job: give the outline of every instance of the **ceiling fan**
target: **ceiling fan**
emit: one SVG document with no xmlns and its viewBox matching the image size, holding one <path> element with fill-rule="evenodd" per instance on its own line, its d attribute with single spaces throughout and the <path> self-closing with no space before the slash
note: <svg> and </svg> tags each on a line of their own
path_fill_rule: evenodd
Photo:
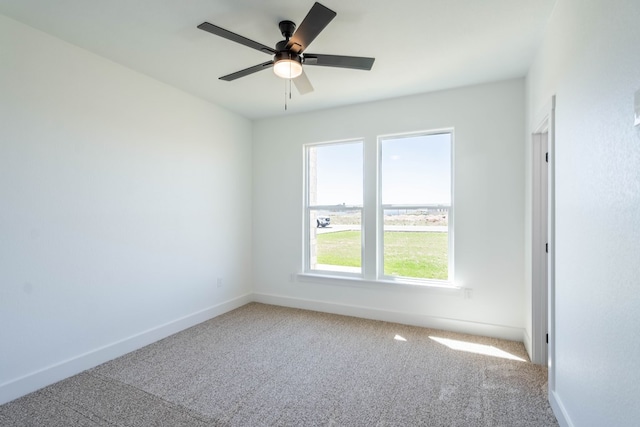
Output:
<svg viewBox="0 0 640 427">
<path fill-rule="evenodd" d="M 279 30 L 286 39 L 279 42 L 272 48 L 207 22 L 200 24 L 198 28 L 224 38 L 273 56 L 272 60 L 226 75 L 219 78 L 228 82 L 257 72 L 267 68 L 272 68 L 277 76 L 287 79 L 292 79 L 299 92 L 303 94 L 311 92 L 313 88 L 303 69 L 303 65 L 323 66 L 364 70 L 371 70 L 376 58 L 305 53 L 306 49 L 337 14 L 316 1 L 298 28 L 294 22 L 286 20 L 279 23 Z"/>
</svg>

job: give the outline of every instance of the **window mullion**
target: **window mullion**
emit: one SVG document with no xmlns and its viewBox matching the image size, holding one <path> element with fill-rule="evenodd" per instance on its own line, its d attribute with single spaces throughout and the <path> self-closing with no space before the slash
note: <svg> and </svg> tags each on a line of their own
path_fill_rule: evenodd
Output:
<svg viewBox="0 0 640 427">
<path fill-rule="evenodd" d="M 375 280 L 378 275 L 377 270 L 378 258 L 378 241 L 377 237 L 378 233 L 378 148 L 377 144 L 369 143 L 364 143 L 364 150 L 363 191 L 364 189 L 363 207 L 363 275 L 366 280 Z"/>
</svg>

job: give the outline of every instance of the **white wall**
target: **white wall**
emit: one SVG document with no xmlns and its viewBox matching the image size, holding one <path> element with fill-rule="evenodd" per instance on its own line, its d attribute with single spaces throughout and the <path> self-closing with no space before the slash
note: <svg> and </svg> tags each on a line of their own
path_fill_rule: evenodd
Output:
<svg viewBox="0 0 640 427">
<path fill-rule="evenodd" d="M 11 20 L 0 17 L 0 403 L 248 301 L 251 290 L 251 123 L 247 120 Z M 223 281 L 220 289 L 215 285 L 219 276 Z"/>
<path fill-rule="evenodd" d="M 524 180 L 525 88 L 523 79 L 508 81 L 311 113 L 257 121 L 254 125 L 253 164 L 254 237 L 253 254 L 256 298 L 261 301 L 479 333 L 521 340 L 523 336 L 524 272 Z M 291 274 L 301 272 L 302 265 L 303 144 L 364 136 L 366 144 L 375 144 L 377 135 L 442 128 L 455 127 L 455 280 L 457 285 L 472 288 L 472 299 L 464 299 L 462 292 L 417 288 L 382 286 L 352 287 L 330 283 L 291 281 Z"/>
<path fill-rule="evenodd" d="M 633 127 L 633 95 L 640 87 L 640 2 L 633 0 L 558 0 L 545 40 L 527 79 L 530 117 L 538 113 L 553 93 L 557 94 L 556 121 L 556 321 L 555 335 L 556 357 L 551 369 L 555 369 L 555 389 L 552 388 L 551 400 L 563 425 L 588 426 L 638 426 L 640 385 L 640 261 L 640 130 Z"/>
</svg>

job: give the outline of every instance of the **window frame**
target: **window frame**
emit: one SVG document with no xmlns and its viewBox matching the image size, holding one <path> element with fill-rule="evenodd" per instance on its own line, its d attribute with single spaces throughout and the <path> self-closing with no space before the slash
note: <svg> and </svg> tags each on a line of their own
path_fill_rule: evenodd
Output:
<svg viewBox="0 0 640 427">
<path fill-rule="evenodd" d="M 320 282 L 360 287 L 383 286 L 408 286 L 416 288 L 462 289 L 454 281 L 455 250 L 454 246 L 455 166 L 455 128 L 441 128 L 428 130 L 379 135 L 375 137 L 375 142 L 365 137 L 321 142 L 303 143 L 303 231 L 302 273 L 297 276 L 304 282 Z M 450 134 L 450 165 L 451 201 L 449 206 L 428 204 L 424 205 L 383 205 L 381 196 L 382 180 L 382 141 L 397 138 L 435 135 Z M 384 210 L 390 208 L 396 209 L 435 208 L 448 208 L 448 276 L 447 280 L 384 275 Z M 310 206 L 309 182 L 310 184 L 309 147 L 327 146 L 347 143 L 361 143 L 363 172 L 362 181 L 362 206 Z M 359 209 L 361 216 L 361 267 L 359 273 L 320 269 L 311 269 L 310 214 L 312 210 L 330 210 L 336 209 Z M 371 149 L 375 150 L 375 165 L 371 165 L 373 159 Z M 376 192 L 373 198 L 369 193 L 372 186 Z"/>
<path fill-rule="evenodd" d="M 447 286 L 453 285 L 454 279 L 454 204 L 454 128 L 445 128 L 426 131 L 420 131 L 381 135 L 377 137 L 377 185 L 376 189 L 378 202 L 376 211 L 377 219 L 376 238 L 377 242 L 376 271 L 376 279 L 384 282 Z M 426 204 L 383 204 L 381 192 L 382 186 L 382 146 L 384 140 L 418 137 L 448 134 L 450 138 L 450 205 Z M 384 270 L 384 209 L 441 209 L 448 208 L 447 231 L 448 235 L 447 260 L 447 279 L 421 278 L 414 278 L 403 276 L 385 275 Z"/>
<path fill-rule="evenodd" d="M 351 278 L 363 278 L 365 269 L 365 243 L 364 220 L 364 164 L 365 138 L 348 139 L 325 142 L 320 142 L 304 144 L 303 148 L 304 164 L 304 195 L 303 202 L 304 206 L 303 211 L 303 243 L 304 247 L 303 256 L 303 270 L 305 274 L 328 276 L 335 276 Z M 357 143 L 361 144 L 361 152 L 363 168 L 363 173 L 361 185 L 362 197 L 362 205 L 358 207 L 357 205 L 310 205 L 310 160 L 309 158 L 310 148 L 350 144 L 355 144 Z M 359 211 L 361 223 L 361 264 L 359 273 L 334 270 L 316 269 L 311 269 L 311 220 L 310 222 L 311 212 L 315 210 L 333 211 L 350 210 Z"/>
</svg>

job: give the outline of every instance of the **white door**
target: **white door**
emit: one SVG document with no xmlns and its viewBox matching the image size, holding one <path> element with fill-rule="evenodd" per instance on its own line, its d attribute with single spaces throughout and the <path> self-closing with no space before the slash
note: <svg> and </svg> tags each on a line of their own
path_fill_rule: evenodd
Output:
<svg viewBox="0 0 640 427">
<path fill-rule="evenodd" d="M 533 194 L 532 207 L 533 211 L 532 220 L 532 343 L 532 358 L 534 363 L 547 365 L 548 355 L 547 349 L 548 319 L 548 255 L 549 249 L 548 234 L 548 185 L 549 179 L 548 156 L 548 148 L 549 134 L 547 129 L 542 132 L 533 134 Z"/>
</svg>

